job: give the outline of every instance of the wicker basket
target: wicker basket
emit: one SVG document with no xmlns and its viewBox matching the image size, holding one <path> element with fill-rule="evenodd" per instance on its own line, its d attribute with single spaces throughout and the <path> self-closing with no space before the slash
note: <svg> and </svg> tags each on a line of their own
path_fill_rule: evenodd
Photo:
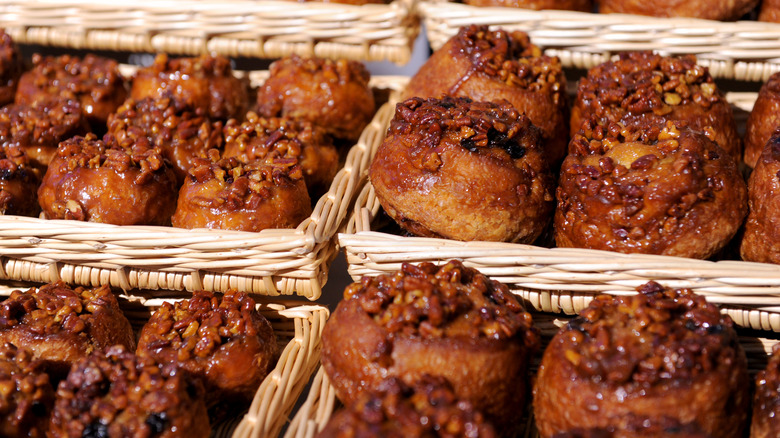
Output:
<svg viewBox="0 0 780 438">
<path fill-rule="evenodd" d="M 248 412 L 242 417 L 216 425 L 211 436 L 215 438 L 267 438 L 277 437 L 286 422 L 297 400 L 319 364 L 321 345 L 321 334 L 329 314 L 327 307 L 316 305 L 306 305 L 299 302 L 284 301 L 259 304 L 260 313 L 270 322 L 274 330 L 281 354 L 275 367 L 258 388 Z M 139 330 L 149 318 L 154 309 L 160 306 L 162 302 L 185 298 L 187 296 L 173 292 L 136 292 L 120 295 L 120 306 L 135 330 Z M 23 284 L 12 286 L 5 284 L 0 286 L 0 296 L 8 296 L 15 289 L 26 290 L 29 285 Z"/>
<path fill-rule="evenodd" d="M 227 2 L 215 0 L 186 1 L 182 0 L 120 0 L 106 3 L 92 0 L 0 0 L 0 23 L 17 42 L 81 49 L 144 52 L 161 52 L 192 55 L 213 52 L 229 56 L 276 58 L 291 54 L 372 61 L 387 60 L 403 65 L 410 59 L 413 42 L 419 31 L 419 23 L 413 10 L 414 0 L 396 0 L 388 5 L 369 5 L 359 6 L 316 2 L 302 3 L 287 1 L 254 1 L 242 0 Z"/>
<path fill-rule="evenodd" d="M 608 60 L 616 52 L 636 50 L 654 50 L 665 54 L 676 55 L 690 53 L 696 54 L 701 64 L 708 66 L 713 77 L 734 79 L 742 81 L 765 81 L 774 72 L 780 70 L 780 24 L 744 21 L 740 22 L 725 22 L 680 18 L 659 18 L 622 14 L 596 14 L 568 11 L 539 11 L 502 7 L 479 7 L 453 3 L 442 0 L 421 1 L 418 7 L 423 17 L 429 42 L 434 49 L 439 48 L 464 25 L 483 24 L 528 32 L 534 43 L 545 49 L 545 53 L 560 57 L 564 66 L 587 69 Z"/>
<path fill-rule="evenodd" d="M 323 429 L 330 419 L 337 404 L 335 389 L 330 383 L 327 375 L 321 366 L 314 379 L 307 397 L 293 418 L 283 438 L 312 438 Z M 760 338 L 752 336 L 748 333 L 741 333 L 739 340 L 746 352 L 750 375 L 754 376 L 756 372 L 766 367 L 768 356 L 771 352 L 774 345 L 780 341 L 772 338 Z M 569 318 L 565 317 L 561 318 L 549 314 L 533 313 L 534 325 L 540 330 L 543 349 L 547 345 L 558 330 Z M 532 407 L 528 406 L 522 420 L 525 425 L 524 431 L 517 435 L 526 438 L 539 438 L 531 415 Z M 531 375 L 529 380 L 533 380 L 541 360 L 541 352 L 533 358 L 531 366 Z"/>
<path fill-rule="evenodd" d="M 224 291 L 231 289 L 265 295 L 300 295 L 313 300 L 320 297 L 322 286 L 327 280 L 327 270 L 336 253 L 334 236 L 346 218 L 349 207 L 361 185 L 370 159 L 367 145 L 375 143 L 374 134 L 382 129 L 375 119 L 374 124 L 349 152 L 344 166 L 337 174 L 328 192 L 318 200 L 311 216 L 294 229 L 268 229 L 258 233 L 218 230 L 192 230 L 154 226 L 125 226 L 0 215 L 0 280 L 20 280 L 44 283 L 61 279 L 68 283 L 92 286 L 106 284 L 123 289 L 205 290 Z M 370 85 L 376 90 L 396 90 L 404 85 L 406 78 L 382 76 L 373 78 Z M 251 82 L 258 83 L 267 73 L 250 74 Z"/>
<path fill-rule="evenodd" d="M 452 258 L 462 259 L 467 266 L 481 270 L 484 274 L 509 285 L 511 289 L 539 311 L 573 314 L 587 306 L 593 296 L 600 293 L 619 294 L 635 293 L 635 288 L 651 280 L 675 287 L 686 287 L 708 297 L 709 301 L 720 304 L 740 326 L 763 330 L 780 331 L 780 266 L 768 264 L 737 261 L 723 261 L 715 262 L 657 255 L 625 254 L 586 249 L 546 248 L 529 245 L 488 242 L 464 242 L 435 238 L 405 237 L 371 230 L 381 207 L 369 182 L 359 195 L 345 233 L 339 234 L 339 243 L 345 250 L 350 274 L 356 281 L 363 275 L 376 275 L 397 270 L 405 262 L 417 263 L 427 261 L 441 264 Z M 392 109 L 387 106 L 378 111 L 377 118 L 381 123 L 373 125 L 365 135 L 366 139 L 373 138 L 375 142 L 369 145 L 371 156 L 375 153 L 392 118 Z M 727 93 L 727 98 L 743 117 L 752 107 L 756 93 Z"/>
</svg>

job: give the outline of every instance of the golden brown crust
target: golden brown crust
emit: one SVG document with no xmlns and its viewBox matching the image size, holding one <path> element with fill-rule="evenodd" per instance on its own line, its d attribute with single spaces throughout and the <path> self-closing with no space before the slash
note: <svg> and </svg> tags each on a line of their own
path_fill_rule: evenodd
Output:
<svg viewBox="0 0 780 438">
<path fill-rule="evenodd" d="M 30 104 L 14 104 L 0 108 L 0 145 L 17 145 L 23 149 L 29 160 L 29 164 L 43 174 L 56 153 L 59 143 L 77 135 L 84 135 L 89 132 L 89 125 L 81 110 L 81 106 L 78 101 L 57 96 L 49 98 L 38 100 Z"/>
<path fill-rule="evenodd" d="M 692 423 L 682 424 L 671 418 L 655 419 L 639 418 L 633 417 L 628 420 L 628 424 L 623 428 L 608 427 L 604 428 L 578 429 L 570 431 L 554 434 L 552 438 L 712 438 L 711 435 L 702 432 L 698 425 Z"/>
<path fill-rule="evenodd" d="M 593 8 L 593 0 L 464 0 L 464 3 L 475 6 L 495 6 L 512 7 L 535 10 L 571 10 L 585 12 L 591 12 Z"/>
<path fill-rule="evenodd" d="M 23 73 L 24 67 L 22 56 L 17 46 L 9 34 L 0 28 L 0 107 L 13 102 L 20 77 Z"/>
<path fill-rule="evenodd" d="M 0 304 L 0 341 L 12 343 L 17 346 L 27 348 L 33 352 L 36 358 L 43 361 L 48 371 L 53 372 L 55 377 L 64 377 L 72 364 L 93 351 L 117 344 L 131 348 L 135 347 L 135 339 L 129 322 L 120 309 L 117 301 L 108 286 L 91 289 L 80 287 L 72 289 L 63 282 L 56 282 L 23 292 L 17 291 L 12 292 L 11 296 Z"/>
<path fill-rule="evenodd" d="M 33 57 L 34 68 L 23 74 L 20 80 L 15 99 L 15 103 L 31 104 L 37 100 L 46 99 L 57 96 L 80 101 L 82 110 L 94 128 L 104 127 L 109 114 L 113 113 L 125 99 L 127 95 L 126 82 L 118 70 L 118 63 L 114 60 L 89 54 L 82 59 L 66 55 L 55 57 L 36 54 Z"/>
<path fill-rule="evenodd" d="M 745 184 L 732 157 L 703 135 L 668 121 L 665 126 L 647 126 L 643 128 L 625 128 L 617 124 L 602 127 L 593 122 L 573 138 L 569 155 L 563 163 L 557 195 L 558 205 L 555 215 L 555 238 L 557 246 L 599 249 L 628 253 L 660 254 L 705 259 L 722 249 L 739 228 L 747 212 L 747 196 Z"/>
<path fill-rule="evenodd" d="M 780 0 L 761 0 L 760 12 L 758 18 L 759 21 L 780 23 Z"/>
<path fill-rule="evenodd" d="M 249 105 L 248 90 L 249 85 L 246 78 L 239 78 L 234 75 L 229 59 L 219 55 L 214 56 L 206 55 L 190 58 L 170 58 L 165 54 L 159 54 L 151 66 L 138 70 L 133 80 L 130 97 L 136 100 L 141 100 L 147 97 L 173 99 L 179 107 L 194 110 L 203 110 L 208 117 L 225 121 L 230 118 L 243 119 Z"/>
<path fill-rule="evenodd" d="M 693 129 L 710 133 L 712 139 L 737 160 L 741 157 L 742 146 L 731 107 L 705 67 L 698 65 L 694 55 L 679 57 L 664 57 L 651 52 L 631 52 L 621 54 L 619 60 L 601 64 L 589 70 L 588 75 L 579 81 L 577 95 L 572 111 L 570 127 L 572 136 L 580 130 L 583 123 L 594 117 L 602 123 L 615 122 L 634 128 L 650 125 L 663 125 L 666 120 L 684 121 Z"/>
<path fill-rule="evenodd" d="M 538 343 L 538 336 L 532 326 L 531 318 L 504 285 L 490 280 L 475 270 L 463 267 L 459 261 L 452 261 L 440 268 L 426 262 L 418 266 L 404 263 L 400 272 L 375 278 L 365 277 L 345 290 L 345 297 L 329 320 L 323 332 L 323 367 L 330 377 L 340 399 L 348 403 L 356 399 L 361 392 L 377 387 L 384 378 L 394 375 L 410 385 L 425 374 L 443 377 L 451 383 L 458 398 L 469 401 L 500 429 L 512 429 L 512 417 L 524 407 L 528 360 Z"/>
<path fill-rule="evenodd" d="M 763 84 L 746 123 L 744 161 L 749 167 L 755 167 L 760 155 L 772 135 L 780 126 L 780 71 L 769 77 L 766 83 Z"/>
<path fill-rule="evenodd" d="M 191 438 L 205 438 L 209 436 L 209 422 L 205 406 L 202 400 L 203 390 L 199 383 L 172 364 L 156 364 L 151 359 L 138 357 L 123 347 L 117 345 L 94 353 L 76 363 L 65 381 L 60 384 L 50 425 L 50 438 L 109 437 Z"/>
<path fill-rule="evenodd" d="M 343 59 L 333 60 L 318 58 L 302 58 L 296 55 L 274 62 L 270 68 L 270 76 L 258 91 L 257 104 L 257 114 L 266 117 L 284 117 L 307 120 L 323 129 L 335 138 L 345 140 L 353 144 L 371 120 L 375 111 L 374 97 L 369 85 L 370 74 L 362 63 Z"/>
<path fill-rule="evenodd" d="M 371 391 L 361 394 L 355 402 L 334 414 L 323 430 L 318 434 L 316 438 L 432 438 L 441 437 L 454 438 L 458 437 L 491 438 L 498 436 L 493 427 L 469 402 L 458 400 L 449 385 L 444 379 L 424 376 L 411 386 L 404 384 L 400 379 L 392 378 L 380 383 L 376 391 Z"/>
<path fill-rule="evenodd" d="M 475 101 L 486 101 L 497 102 L 505 98 L 520 112 L 525 114 L 535 126 L 540 128 L 546 141 L 545 152 L 551 163 L 558 164 L 564 157 L 568 138 L 567 131 L 568 113 L 565 91 L 566 81 L 559 58 L 542 55 L 541 50 L 530 42 L 527 34 L 518 31 L 512 32 L 501 30 L 490 31 L 487 26 L 473 25 L 461 28 L 457 34 L 431 56 L 410 81 L 404 93 L 405 97 L 440 97 L 447 95 L 468 97 Z"/>
<path fill-rule="evenodd" d="M 674 0 L 598 0 L 599 13 L 623 13 L 662 17 L 686 17 L 729 21 L 738 19 L 750 11 L 757 5 L 759 0 L 740 0 L 718 1 L 714 2 L 708 1 Z"/>
<path fill-rule="evenodd" d="M 753 401 L 753 408 L 751 425 L 750 430 L 750 438 L 772 438 L 780 435 L 780 347 L 775 346 L 766 368 L 757 374 L 755 380 L 755 393 Z"/>
<path fill-rule="evenodd" d="M 177 194 L 176 177 L 170 165 L 163 159 L 159 148 L 152 148 L 145 138 L 128 148 L 121 148 L 111 136 L 105 136 L 106 141 L 98 140 L 92 133 L 84 137 L 77 136 L 60 144 L 56 156 L 50 164 L 38 192 L 39 202 L 48 219 L 66 219 L 108 223 L 119 225 L 167 225 L 174 210 Z"/>
<path fill-rule="evenodd" d="M 203 115 L 203 109 L 192 111 L 185 107 L 178 106 L 176 100 L 169 98 L 149 97 L 138 101 L 129 98 L 108 120 L 108 133 L 113 135 L 120 146 L 124 148 L 130 148 L 145 136 L 153 147 L 159 147 L 164 157 L 172 163 L 179 185 L 183 182 L 188 170 L 194 165 L 196 157 L 206 157 L 206 151 L 212 148 L 220 148 L 222 144 L 222 122 L 213 122 Z"/>
<path fill-rule="evenodd" d="M 11 438 L 44 438 L 50 413 L 54 402 L 54 391 L 48 375 L 43 371 L 41 362 L 34 359 L 34 355 L 27 349 L 19 348 L 9 343 L 1 343 L 0 348 L 0 436 Z"/>
<path fill-rule="evenodd" d="M 225 149 L 222 157 L 237 157 L 244 162 L 265 158 L 270 154 L 277 154 L 283 157 L 293 157 L 299 160 L 311 198 L 317 198 L 327 191 L 337 171 L 339 162 L 339 154 L 332 141 L 322 129 L 305 120 L 273 117 L 269 118 L 259 116 L 253 112 L 249 112 L 243 124 L 231 119 L 224 128 L 225 138 Z"/>
<path fill-rule="evenodd" d="M 780 176 L 780 133 L 775 133 L 769 140 L 759 158 L 748 182 L 749 206 L 749 212 L 740 249 L 742 258 L 749 261 L 764 262 L 780 264 Z"/>
<path fill-rule="evenodd" d="M 30 216 L 36 217 L 40 211 L 36 193 L 40 180 L 36 171 L 29 163 L 26 155 L 21 147 L 14 145 L 0 145 L 0 214 Z"/>
<path fill-rule="evenodd" d="M 273 331 L 269 322 L 257 312 L 254 300 L 245 294 L 234 292 L 221 296 L 205 291 L 195 291 L 191 299 L 179 301 L 174 304 L 166 302 L 156 311 L 142 329 L 138 343 L 137 354 L 143 357 L 150 357 L 159 363 L 175 364 L 203 381 L 206 391 L 205 401 L 208 408 L 223 413 L 241 411 L 249 406 L 260 384 L 274 366 L 276 360 L 277 346 Z"/>
<path fill-rule="evenodd" d="M 552 212 L 553 178 L 542 152 L 540 133 L 527 118 L 505 101 L 499 103 L 473 102 L 469 99 L 446 97 L 440 100 L 413 98 L 398 104 L 387 136 L 379 148 L 370 168 L 369 176 L 384 210 L 405 229 L 417 235 L 465 240 L 530 242 L 540 235 Z"/>
<path fill-rule="evenodd" d="M 173 226 L 183 228 L 210 228 L 249 231 L 257 232 L 269 228 L 294 228 L 311 214 L 311 203 L 298 160 L 293 157 L 270 156 L 265 159 L 244 163 L 235 158 L 219 159 L 218 151 L 212 149 L 209 160 L 204 159 L 191 169 L 180 191 L 176 211 L 171 219 Z"/>
<path fill-rule="evenodd" d="M 661 423 L 697 424 L 703 432 L 715 437 L 740 437 L 747 416 L 748 394 L 748 377 L 745 353 L 739 345 L 732 319 L 719 313 L 719 309 L 688 289 L 672 290 L 651 282 L 639 288 L 639 295 L 617 297 L 599 296 L 576 318 L 561 329 L 545 351 L 534 388 L 534 414 L 541 437 L 547 437 L 574 429 L 607 428 L 625 430 L 638 419 L 649 419 Z"/>
</svg>

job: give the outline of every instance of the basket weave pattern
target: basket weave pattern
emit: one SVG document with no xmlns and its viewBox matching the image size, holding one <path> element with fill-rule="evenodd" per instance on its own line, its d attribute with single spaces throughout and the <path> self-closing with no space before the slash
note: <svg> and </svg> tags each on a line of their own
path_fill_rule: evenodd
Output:
<svg viewBox="0 0 780 438">
<path fill-rule="evenodd" d="M 419 30 L 419 24 L 413 12 L 414 1 L 410 0 L 396 0 L 388 5 L 368 5 L 360 6 L 313 2 L 302 3 L 275 0 L 259 1 L 242 0 L 227 2 L 215 0 L 184 1 L 168 0 L 119 0 L 106 3 L 88 0 L 0 0 L 0 24 L 17 42 L 92 50 L 118 50 L 138 52 L 161 52 L 192 55 L 211 52 L 229 56 L 276 58 L 292 54 L 371 61 L 386 60 L 401 64 L 409 60 L 413 43 Z"/>
<path fill-rule="evenodd" d="M 750 81 L 766 81 L 773 72 L 780 70 L 780 24 L 748 21 L 728 22 L 681 18 L 660 18 L 623 14 L 597 14 L 569 11 L 537 11 L 500 7 L 479 7 L 452 3 L 442 0 L 421 1 L 419 7 L 431 46 L 435 49 L 439 48 L 464 25 L 480 24 L 527 32 L 535 44 L 545 49 L 546 54 L 560 57 L 564 66 L 588 69 L 606 61 L 617 52 L 639 50 L 654 50 L 666 55 L 696 54 L 701 64 L 708 66 L 713 77 Z"/>
</svg>

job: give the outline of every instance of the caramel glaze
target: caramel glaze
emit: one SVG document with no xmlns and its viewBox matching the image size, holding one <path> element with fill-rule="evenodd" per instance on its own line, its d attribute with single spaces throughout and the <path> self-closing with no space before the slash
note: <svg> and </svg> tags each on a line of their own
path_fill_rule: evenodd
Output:
<svg viewBox="0 0 780 438">
<path fill-rule="evenodd" d="M 599 13 L 620 13 L 662 17 L 686 17 L 716 20 L 732 21 L 738 19 L 750 11 L 757 5 L 759 0 L 734 0 L 713 2 L 709 1 L 675 0 L 597 0 Z"/>
<path fill-rule="evenodd" d="M 299 161 L 311 199 L 316 199 L 327 191 L 337 171 L 339 164 L 339 153 L 329 136 L 320 128 L 307 121 L 299 119 L 259 117 L 255 112 L 248 112 L 245 123 L 239 123 L 234 120 L 229 121 L 225 127 L 225 149 L 222 157 L 237 157 L 244 162 L 266 158 L 270 153 L 285 157 L 293 157 Z"/>
<path fill-rule="evenodd" d="M 375 100 L 369 85 L 370 74 L 362 63 L 343 59 L 333 60 L 318 58 L 302 58 L 296 55 L 273 62 L 270 68 L 270 76 L 258 91 L 256 112 L 263 117 L 286 117 L 306 120 L 319 127 L 335 138 L 345 141 L 350 147 L 357 141 L 363 130 L 371 120 L 375 111 Z"/>
<path fill-rule="evenodd" d="M 24 70 L 24 64 L 21 53 L 10 35 L 0 28 L 0 106 L 4 106 L 14 101 L 14 98 L 20 78 Z"/>
<path fill-rule="evenodd" d="M 175 101 L 177 106 L 196 111 L 200 108 L 209 118 L 225 121 L 230 118 L 243 119 L 249 105 L 249 83 L 245 77 L 235 77 L 229 59 L 222 56 L 204 55 L 192 58 L 170 58 L 164 54 L 159 54 L 151 66 L 138 70 L 133 80 L 130 97 L 138 101 L 147 97 L 158 98 L 169 98 Z"/>
<path fill-rule="evenodd" d="M 127 95 L 126 82 L 118 69 L 118 63 L 114 60 L 89 54 L 82 59 L 68 55 L 56 57 L 36 54 L 33 57 L 33 69 L 23 74 L 20 80 L 15 99 L 16 103 L 31 104 L 37 100 L 45 100 L 55 96 L 78 100 L 93 130 L 104 132 L 108 115 L 114 112 L 125 99 Z"/>
<path fill-rule="evenodd" d="M 534 415 L 541 437 L 545 438 L 574 429 L 607 428 L 626 430 L 638 420 L 660 424 L 694 424 L 704 433 L 714 437 L 731 438 L 741 436 L 748 410 L 749 385 L 745 353 L 739 345 L 732 318 L 720 314 L 719 309 L 688 289 L 672 290 L 650 281 L 638 289 L 638 295 L 614 297 L 603 295 L 598 297 L 584 310 L 558 332 L 545 351 L 534 388 Z M 662 433 L 650 436 L 667 436 Z"/>
<path fill-rule="evenodd" d="M 163 159 L 159 148 L 153 148 L 145 138 L 128 148 L 121 148 L 110 134 L 100 141 L 91 133 L 84 137 L 75 137 L 60 144 L 56 156 L 52 161 L 38 190 L 39 202 L 47 218 L 79 220 L 125 225 L 168 225 L 175 208 L 177 192 L 176 177 L 170 165 Z"/>
<path fill-rule="evenodd" d="M 585 12 L 591 12 L 593 8 L 593 0 L 464 0 L 464 3 L 475 6 L 490 6 L 513 7 L 534 10 L 571 10 Z"/>
<path fill-rule="evenodd" d="M 0 108 L 0 144 L 5 146 L 12 145 L 20 147 L 28 158 L 30 165 L 42 176 L 45 172 L 47 167 L 56 154 L 59 143 L 77 135 L 84 135 L 89 132 L 89 125 L 81 110 L 81 106 L 78 101 L 57 96 L 54 96 L 27 104 L 13 104 Z"/>
<path fill-rule="evenodd" d="M 435 52 L 412 78 L 403 94 L 404 98 L 419 97 L 440 97 L 447 95 L 468 97 L 476 101 L 498 102 L 507 99 L 520 113 L 524 113 L 542 132 L 545 141 L 544 150 L 551 164 L 556 167 L 564 157 L 568 140 L 567 132 L 568 112 L 565 91 L 566 81 L 560 61 L 557 57 L 544 56 L 538 47 L 532 44 L 525 33 L 500 30 L 490 31 L 487 26 L 465 26 L 441 48 Z"/>
<path fill-rule="evenodd" d="M 174 99 L 149 97 L 138 101 L 129 98 L 108 120 L 108 133 L 114 136 L 118 145 L 127 148 L 135 144 L 142 138 L 148 139 L 152 146 L 160 149 L 162 156 L 171 163 L 179 185 L 183 183 L 188 170 L 195 164 L 195 158 L 201 157 L 205 158 L 208 149 L 222 147 L 222 122 L 212 121 L 205 116 L 202 109 L 192 110 L 178 105 Z"/>
<path fill-rule="evenodd" d="M 30 216 L 37 216 L 40 211 L 36 193 L 40 180 L 36 171 L 30 164 L 23 150 L 18 146 L 13 145 L 9 146 L 0 146 L 0 214 Z"/>
<path fill-rule="evenodd" d="M 733 158 L 705 136 L 687 128 L 680 122 L 668 122 L 664 125 L 630 128 L 614 123 L 604 126 L 592 122 L 572 139 L 569 155 L 563 163 L 557 195 L 558 205 L 555 216 L 555 238 L 557 246 L 599 249 L 628 253 L 660 254 L 705 259 L 722 249 L 738 230 L 747 212 L 747 190 Z"/>
<path fill-rule="evenodd" d="M 491 438 L 498 436 L 493 427 L 469 402 L 458 400 L 446 380 L 425 375 L 411 386 L 406 385 L 400 379 L 391 378 L 380 383 L 377 390 L 361 394 L 354 403 L 335 413 L 323 430 L 318 434 L 316 438 L 431 438 L 440 437 L 454 438 L 458 437 Z"/>
<path fill-rule="evenodd" d="M 613 122 L 638 129 L 648 125 L 662 125 L 668 120 L 685 121 L 694 130 L 710 132 L 714 141 L 738 161 L 742 155 L 742 146 L 731 107 L 705 67 L 698 65 L 695 56 L 665 57 L 649 52 L 622 53 L 617 61 L 604 63 L 589 70 L 588 75 L 579 81 L 576 99 L 572 111 L 570 127 L 572 137 L 592 118 L 596 118 L 603 124 Z"/>
<path fill-rule="evenodd" d="M 416 235 L 464 240 L 531 242 L 540 235 L 552 212 L 553 178 L 542 152 L 540 132 L 527 118 L 505 101 L 499 103 L 473 102 L 469 99 L 446 97 L 440 100 L 413 98 L 398 104 L 386 138 L 380 146 L 369 170 L 369 178 L 385 211 L 405 229 Z"/>
<path fill-rule="evenodd" d="M 780 435 L 780 347 L 775 346 L 766 368 L 757 374 L 755 380 L 755 393 L 753 401 L 752 421 L 750 431 L 750 438 L 772 438 Z"/>
<path fill-rule="evenodd" d="M 276 363 L 277 345 L 271 325 L 255 308 L 255 301 L 244 293 L 231 292 L 222 296 L 206 291 L 196 291 L 191 299 L 179 301 L 174 304 L 167 302 L 157 309 L 141 331 L 137 351 L 138 356 L 153 358 L 158 363 L 175 364 L 203 381 L 206 393 L 204 398 L 212 419 L 225 417 L 230 413 L 239 412 L 249 406 L 260 384 Z"/>
<path fill-rule="evenodd" d="M 440 268 L 425 262 L 418 266 L 404 263 L 400 271 L 375 277 L 365 277 L 345 290 L 344 297 L 324 328 L 322 363 L 340 399 L 348 404 L 356 400 L 361 392 L 376 389 L 385 378 L 394 375 L 410 385 L 426 374 L 442 377 L 450 382 L 457 397 L 470 402 L 504 433 L 511 433 L 518 425 L 515 416 L 524 409 L 526 397 L 528 360 L 538 345 L 538 333 L 532 326 L 532 319 L 505 285 L 489 279 L 474 269 L 466 268 L 458 261 L 451 261 Z"/>
<path fill-rule="evenodd" d="M 772 135 L 780 126 L 780 71 L 769 77 L 766 83 L 763 84 L 746 123 L 744 161 L 749 167 L 755 167 L 760 156 Z"/>
<path fill-rule="evenodd" d="M 760 12 L 758 18 L 759 21 L 780 23 L 780 0 L 762 0 L 760 6 Z"/>
<path fill-rule="evenodd" d="M 64 377 L 73 363 L 95 350 L 118 344 L 131 348 L 135 348 L 135 339 L 129 322 L 120 309 L 118 302 L 108 286 L 91 289 L 80 287 L 73 289 L 62 282 L 56 282 L 23 292 L 18 290 L 0 304 L 0 341 L 9 342 L 32 351 L 36 359 L 42 360 L 47 370 L 57 379 Z"/>
<path fill-rule="evenodd" d="M 35 359 L 32 352 L 24 348 L 18 348 L 10 343 L 0 343 L 0 436 L 12 438 L 44 438 L 47 428 L 48 418 L 54 402 L 54 391 L 48 375 L 44 372 L 41 361 Z"/>
<path fill-rule="evenodd" d="M 743 260 L 780 264 L 780 231 L 777 226 L 780 221 L 780 170 L 780 133 L 775 133 L 769 140 L 758 160 L 748 182 L 749 206 L 749 212 L 740 249 Z"/>
<path fill-rule="evenodd" d="M 257 232 L 269 228 L 294 228 L 311 214 L 311 205 L 298 158 L 269 155 L 266 159 L 243 163 L 234 157 L 221 159 L 217 150 L 210 150 L 210 159 L 203 159 L 191 169 L 180 192 L 176 211 L 172 218 L 172 225 L 181 228 L 214 228 Z"/>
<path fill-rule="evenodd" d="M 148 358 L 139 358 L 120 344 L 93 353 L 77 362 L 57 390 L 57 397 L 50 423 L 49 438 L 81 437 L 128 437 L 181 438 L 207 438 L 210 432 L 209 420 L 203 400 L 203 389 L 200 383 L 174 364 L 158 364 Z"/>
</svg>

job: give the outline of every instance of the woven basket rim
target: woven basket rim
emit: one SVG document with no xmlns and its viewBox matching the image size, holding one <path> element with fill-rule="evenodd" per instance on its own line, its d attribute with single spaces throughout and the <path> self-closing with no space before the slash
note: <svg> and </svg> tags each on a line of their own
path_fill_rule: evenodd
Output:
<svg viewBox="0 0 780 438">
<path fill-rule="evenodd" d="M 550 10 L 537 11 L 510 7 L 483 7 L 451 3 L 444 0 L 420 1 L 418 8 L 425 24 L 428 39 L 433 49 L 439 49 L 461 26 L 475 23 L 527 32 L 534 43 L 545 49 L 546 54 L 559 57 L 565 67 L 588 69 L 610 59 L 619 52 L 635 50 L 652 50 L 669 55 L 696 54 L 701 64 L 708 67 L 713 77 L 747 81 L 766 81 L 771 74 L 780 70 L 780 24 L 754 21 L 723 22 L 703 19 L 673 17 L 661 18 L 627 14 L 602 14 L 572 11 Z"/>
</svg>

